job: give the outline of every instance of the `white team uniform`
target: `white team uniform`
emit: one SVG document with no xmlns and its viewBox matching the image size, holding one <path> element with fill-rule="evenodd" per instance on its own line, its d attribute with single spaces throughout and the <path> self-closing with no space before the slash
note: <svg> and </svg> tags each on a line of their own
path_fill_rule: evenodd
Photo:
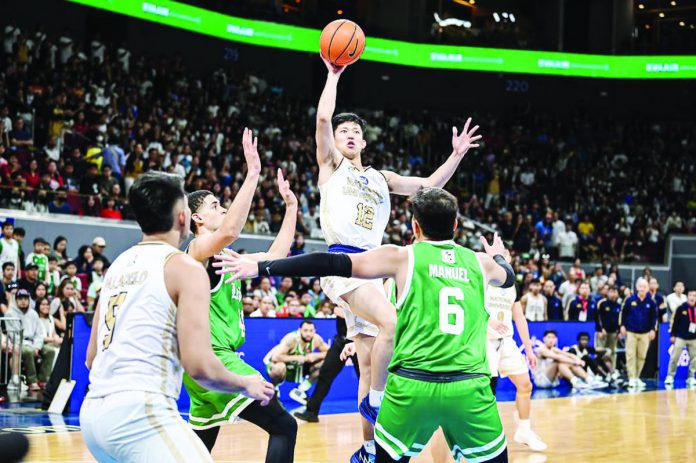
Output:
<svg viewBox="0 0 696 463">
<path fill-rule="evenodd" d="M 496 320 L 505 324 L 508 329 L 507 335 L 503 335 L 489 325 L 487 335 L 487 356 L 491 375 L 504 377 L 528 373 L 528 367 L 525 359 L 519 350 L 513 338 L 512 308 L 516 299 L 516 287 L 504 288 L 488 286 L 485 293 L 486 299 L 485 304 L 491 320 Z"/>
<path fill-rule="evenodd" d="M 327 245 L 341 245 L 368 250 L 380 246 L 391 212 L 389 190 L 386 180 L 382 173 L 369 167 L 362 171 L 356 168 L 347 160 L 343 159 L 328 181 L 320 186 L 320 214 L 321 226 Z M 360 333 L 375 337 L 379 332 L 376 326 L 352 313 L 348 305 L 341 296 L 365 284 L 373 284 L 384 291 L 381 279 L 365 280 L 353 278 L 333 277 L 325 277 L 321 279 L 321 287 L 330 299 L 346 311 L 347 338 L 351 338 Z"/>
<path fill-rule="evenodd" d="M 127 462 L 183 461 L 213 462 L 202 442 L 180 416 L 176 404 L 181 388 L 183 371 L 180 358 L 176 324 L 177 308 L 168 293 L 164 278 L 164 267 L 168 259 L 180 251 L 164 242 L 146 242 L 135 246 L 121 254 L 107 271 L 101 291 L 97 324 L 97 353 L 90 372 L 90 388 L 80 411 L 80 419 L 84 439 L 90 451 L 99 462 Z"/>
<path fill-rule="evenodd" d="M 544 315 L 545 309 L 545 297 L 541 293 L 536 296 L 535 297 L 530 291 L 527 295 L 525 311 L 525 317 L 530 321 L 545 321 Z"/>
<path fill-rule="evenodd" d="M 14 275 L 13 280 L 17 279 L 19 268 L 17 268 L 17 264 L 19 253 L 19 243 L 15 240 L 11 238 L 8 242 L 3 236 L 0 240 L 0 266 L 6 262 L 11 262 L 15 267 L 15 271 Z"/>
</svg>

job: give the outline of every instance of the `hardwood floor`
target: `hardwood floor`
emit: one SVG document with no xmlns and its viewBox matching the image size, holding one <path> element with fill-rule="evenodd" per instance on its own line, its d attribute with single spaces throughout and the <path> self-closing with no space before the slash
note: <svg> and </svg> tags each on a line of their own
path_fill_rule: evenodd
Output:
<svg viewBox="0 0 696 463">
<path fill-rule="evenodd" d="M 666 463 L 683 463 L 696 461 L 696 391 L 676 390 L 600 396 L 581 396 L 533 401 L 532 427 L 550 447 L 544 454 L 536 454 L 513 442 L 514 425 L 514 402 L 499 403 L 499 407 L 509 442 L 509 460 L 513 463 L 531 463 L 554 462 L 570 463 L 609 462 L 613 463 L 647 461 Z M 357 414 L 322 415 L 320 424 L 300 423 L 295 462 L 300 463 L 347 462 L 362 441 Z M 217 462 L 263 462 L 267 440 L 264 433 L 248 423 L 224 426 L 212 455 Z M 32 447 L 27 462 L 80 462 L 93 461 L 82 440 L 80 432 L 30 435 Z M 429 448 L 423 454 L 411 460 L 415 463 L 431 462 Z"/>
</svg>

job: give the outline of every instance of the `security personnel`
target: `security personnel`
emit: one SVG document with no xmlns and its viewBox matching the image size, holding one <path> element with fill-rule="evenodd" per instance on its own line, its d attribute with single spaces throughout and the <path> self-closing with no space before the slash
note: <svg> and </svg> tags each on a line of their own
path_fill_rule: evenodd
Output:
<svg viewBox="0 0 696 463">
<path fill-rule="evenodd" d="M 683 304 L 673 313 L 670 328 L 671 341 L 674 346 L 671 353 L 670 358 L 668 374 L 665 380 L 665 385 L 669 386 L 673 385 L 674 377 L 682 351 L 686 347 L 690 358 L 689 367 L 689 374 L 687 384 L 690 387 L 696 387 L 696 379 L 694 376 L 696 373 L 696 290 L 692 290 L 688 292 L 687 301 Z"/>
</svg>

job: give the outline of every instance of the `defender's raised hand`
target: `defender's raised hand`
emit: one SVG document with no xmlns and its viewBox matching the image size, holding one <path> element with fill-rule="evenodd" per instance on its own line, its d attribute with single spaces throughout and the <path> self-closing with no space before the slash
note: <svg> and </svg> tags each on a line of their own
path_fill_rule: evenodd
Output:
<svg viewBox="0 0 696 463">
<path fill-rule="evenodd" d="M 486 239 L 483 235 L 479 238 L 484 248 L 486 254 L 492 257 L 496 255 L 500 255 L 505 257 L 507 251 L 502 240 L 499 236 L 495 231 L 492 244 L 489 244 Z"/>
<path fill-rule="evenodd" d="M 285 180 L 281 169 L 279 167 L 277 175 L 278 186 L 279 192 L 284 201 L 287 206 L 296 206 L 298 203 L 297 199 L 290 187 L 289 181 Z"/>
<path fill-rule="evenodd" d="M 245 127 L 243 134 L 242 144 L 246 163 L 249 171 L 252 172 L 260 173 L 261 169 L 261 163 L 257 148 L 258 141 L 257 137 L 254 137 L 251 129 Z"/>
<path fill-rule="evenodd" d="M 483 137 L 480 135 L 476 135 L 476 132 L 480 126 L 476 125 L 471 129 L 469 129 L 472 119 L 469 117 L 466 122 L 461 133 L 458 134 L 457 128 L 453 126 L 452 147 L 454 152 L 459 155 L 462 156 L 466 154 L 470 148 L 475 148 L 479 147 L 479 144 L 473 144 Z"/>
</svg>

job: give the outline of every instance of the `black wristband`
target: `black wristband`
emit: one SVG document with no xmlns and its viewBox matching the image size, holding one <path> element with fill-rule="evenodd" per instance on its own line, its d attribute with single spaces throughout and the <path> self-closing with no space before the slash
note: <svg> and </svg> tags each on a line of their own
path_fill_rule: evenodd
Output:
<svg viewBox="0 0 696 463">
<path fill-rule="evenodd" d="M 506 274 L 506 278 L 505 282 L 500 286 L 503 288 L 508 288 L 513 286 L 515 282 L 515 277 L 514 272 L 511 266 L 502 255 L 498 254 L 498 255 L 493 256 L 494 261 L 505 270 Z"/>
<path fill-rule="evenodd" d="M 339 253 L 312 253 L 293 257 L 275 260 L 258 262 L 258 272 L 259 276 L 282 276 L 295 277 L 314 276 L 318 277 L 329 276 L 335 276 L 350 277 L 352 272 L 352 261 L 348 255 Z"/>
</svg>

